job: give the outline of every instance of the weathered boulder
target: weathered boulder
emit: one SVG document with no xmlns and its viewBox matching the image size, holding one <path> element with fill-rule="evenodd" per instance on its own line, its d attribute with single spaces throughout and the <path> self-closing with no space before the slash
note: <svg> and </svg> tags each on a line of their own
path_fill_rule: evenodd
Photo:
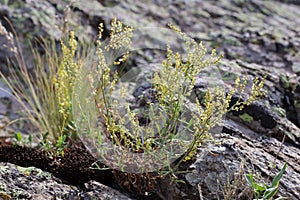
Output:
<svg viewBox="0 0 300 200">
<path fill-rule="evenodd" d="M 83 1 L 76 1 L 70 7 L 70 26 L 77 34 L 80 40 L 92 41 L 96 37 L 98 23 L 102 22 L 109 27 L 109 23 L 112 17 L 116 17 L 127 24 L 136 27 L 150 27 L 165 28 L 169 22 L 178 26 L 185 32 L 198 41 L 204 41 L 209 48 L 215 48 L 226 57 L 217 65 L 224 89 L 229 88 L 234 83 L 235 77 L 245 75 L 250 78 L 267 76 L 265 89 L 269 92 L 265 98 L 239 112 L 229 113 L 224 120 L 224 127 L 222 132 L 215 135 L 220 144 L 204 145 L 199 151 L 197 160 L 191 167 L 192 172 L 185 174 L 186 185 L 172 186 L 168 187 L 164 184 L 158 185 L 154 192 L 159 193 L 161 197 L 172 199 L 194 199 L 202 196 L 211 199 L 224 198 L 224 183 L 234 186 L 236 174 L 241 173 L 240 167 L 244 165 L 244 171 L 248 172 L 251 170 L 261 175 L 261 180 L 271 179 L 278 172 L 285 162 L 288 166 L 280 185 L 279 194 L 290 199 L 300 199 L 300 150 L 300 77 L 300 21 L 299 4 L 296 0 L 286 1 L 231 0 L 227 1 L 218 0 L 214 1 L 166 1 L 160 0 L 143 2 L 130 0 L 118 1 L 102 1 L 90 0 L 89 2 Z M 28 50 L 24 39 L 36 37 L 51 37 L 58 38 L 63 30 L 56 27 L 63 24 L 66 1 L 60 0 L 50 0 L 41 2 L 32 0 L 20 1 L 21 0 L 7 1 L 1 0 L 0 13 L 1 22 L 8 27 L 8 24 L 3 21 L 4 16 L 11 20 L 21 40 L 22 47 Z M 145 65 L 158 62 L 159 58 L 151 58 L 152 54 L 139 57 L 136 63 Z M 0 66 L 6 62 L 5 56 L 12 57 L 11 53 L 0 46 Z M 238 199 L 245 199 L 252 193 L 247 189 L 242 187 L 238 189 L 241 196 L 234 196 Z M 162 38 L 158 30 L 156 34 L 150 33 L 139 40 Z M 180 48 L 181 43 L 171 42 L 172 47 Z M 0 45 L 6 42 L 0 37 Z M 6 68 L 1 66 L 0 70 L 5 72 Z M 26 57 L 30 64 L 30 55 Z"/>
</svg>

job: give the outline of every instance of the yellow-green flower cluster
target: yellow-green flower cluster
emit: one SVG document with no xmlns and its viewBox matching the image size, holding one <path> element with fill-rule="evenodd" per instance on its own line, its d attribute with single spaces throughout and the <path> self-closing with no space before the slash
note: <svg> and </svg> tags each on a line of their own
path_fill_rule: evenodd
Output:
<svg viewBox="0 0 300 200">
<path fill-rule="evenodd" d="M 111 70 L 113 65 L 117 65 L 127 58 L 133 32 L 132 28 L 125 25 L 113 18 L 111 25 L 110 39 L 102 43 L 103 24 L 99 24 L 99 34 L 97 44 L 97 63 L 93 63 L 87 75 L 88 86 L 91 92 L 87 103 L 95 103 L 98 113 L 92 116 L 98 117 L 104 127 L 101 133 L 97 130 L 88 133 L 97 133 L 99 152 L 105 151 L 102 144 L 103 140 L 114 146 L 115 150 L 126 152 L 144 152 L 150 156 L 155 154 L 159 160 L 165 155 L 159 155 L 166 153 L 170 158 L 174 154 L 168 154 L 169 150 L 183 147 L 185 154 L 182 160 L 186 160 L 192 158 L 203 141 L 210 136 L 209 131 L 219 123 L 225 113 L 234 110 L 239 110 L 248 105 L 264 94 L 262 90 L 264 80 L 254 79 L 250 97 L 246 99 L 241 97 L 249 80 L 237 78 L 235 87 L 228 92 L 217 87 L 213 90 L 208 89 L 203 102 L 197 99 L 195 108 L 188 113 L 187 120 L 183 114 L 190 103 L 190 99 L 198 75 L 204 68 L 218 63 L 221 58 L 214 49 L 208 57 L 205 46 L 188 37 L 176 27 L 169 26 L 181 36 L 184 41 L 187 52 L 186 57 L 167 48 L 167 58 L 162 63 L 162 67 L 153 75 L 153 84 L 157 92 L 156 97 L 159 103 L 147 103 L 147 110 L 134 110 L 127 104 L 121 108 L 121 101 L 113 99 L 112 95 L 115 91 L 119 78 L 117 73 Z M 73 90 L 73 86 L 77 71 L 81 67 L 74 60 L 76 41 L 72 33 L 67 47 L 62 43 L 64 58 L 59 70 L 55 84 L 61 113 L 67 113 L 70 109 L 70 95 Z M 141 112 L 147 112 L 146 118 L 153 124 L 148 126 L 139 122 Z M 231 98 L 236 92 L 240 94 L 238 101 L 230 107 Z M 123 52 L 123 57 L 118 60 L 111 60 L 114 52 Z M 125 154 L 120 153 L 118 161 L 122 164 L 127 163 Z M 186 132 L 184 141 L 176 137 L 180 131 Z M 83 79 L 83 84 L 87 84 Z"/>
<path fill-rule="evenodd" d="M 131 42 L 131 40 L 133 33 L 133 28 L 128 26 L 126 26 L 120 21 L 116 20 L 116 18 L 113 18 L 111 25 L 110 37 L 109 44 L 105 46 L 105 50 L 114 49 L 121 49 L 125 47 L 129 47 Z"/>
<path fill-rule="evenodd" d="M 57 75 L 54 79 L 54 84 L 56 96 L 58 104 L 59 111 L 64 120 L 65 120 L 69 117 L 71 109 L 72 109 L 71 101 L 72 95 L 74 88 L 74 84 L 78 74 L 81 64 L 77 62 L 76 61 L 75 55 L 77 47 L 77 42 L 75 38 L 74 32 L 70 32 L 70 36 L 68 41 L 68 45 L 67 45 L 62 41 L 61 40 L 62 51 L 63 57 L 58 69 L 57 74 Z"/>
</svg>

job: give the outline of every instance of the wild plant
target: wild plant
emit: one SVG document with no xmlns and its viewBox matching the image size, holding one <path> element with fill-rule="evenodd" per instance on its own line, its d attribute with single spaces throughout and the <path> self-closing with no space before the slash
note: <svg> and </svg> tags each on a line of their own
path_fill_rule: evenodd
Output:
<svg viewBox="0 0 300 200">
<path fill-rule="evenodd" d="M 144 104 L 143 109 L 135 109 L 126 100 L 128 93 L 126 86 L 121 81 L 117 71 L 111 71 L 112 67 L 119 63 L 111 59 L 105 59 L 114 52 L 123 53 L 122 61 L 128 57 L 131 38 L 134 33 L 134 29 L 124 25 L 120 21 L 113 20 L 110 38 L 103 43 L 101 39 L 104 26 L 99 25 L 99 37 L 96 57 L 90 58 L 87 67 L 83 67 L 79 77 L 76 82 L 76 89 L 73 99 L 74 116 L 77 120 L 76 123 L 79 128 L 80 135 L 86 146 L 106 164 L 111 167 L 123 171 L 139 173 L 149 171 L 155 171 L 167 166 L 172 170 L 176 170 L 181 162 L 192 158 L 205 139 L 210 137 L 209 131 L 219 123 L 225 113 L 234 110 L 240 110 L 265 94 L 263 90 L 264 79 L 257 78 L 253 81 L 251 93 L 246 99 L 239 95 L 238 101 L 230 105 L 233 94 L 243 93 L 248 82 L 246 78 L 237 77 L 235 87 L 228 92 L 217 87 L 212 90 L 208 89 L 202 104 L 198 98 L 193 101 L 197 103 L 192 104 L 193 89 L 199 73 L 205 68 L 218 63 L 221 58 L 214 49 L 209 57 L 204 45 L 190 38 L 175 26 L 170 25 L 171 29 L 180 35 L 184 42 L 187 50 L 186 57 L 168 47 L 166 57 L 158 71 L 154 71 L 151 82 L 152 86 L 151 96 Z M 180 158 L 172 168 L 169 164 Z M 112 97 L 117 95 L 119 98 Z"/>
<path fill-rule="evenodd" d="M 75 78 L 77 71 L 80 67 L 80 60 L 77 53 L 78 51 L 74 33 L 70 32 L 67 42 L 61 39 L 61 51 L 58 50 L 54 40 L 49 42 L 43 39 L 36 41 L 38 45 L 42 46 L 44 53 L 42 54 L 32 46 L 33 67 L 29 70 L 22 53 L 20 43 L 18 37 L 14 37 L 15 33 L 8 32 L 4 26 L 0 23 L 0 33 L 6 37 L 7 41 L 6 47 L 12 51 L 15 57 L 16 62 L 11 61 L 8 67 L 9 75 L 5 76 L 1 71 L 0 75 L 11 90 L 15 99 L 23 108 L 23 115 L 17 120 L 26 120 L 26 123 L 31 123 L 35 130 L 32 139 L 39 142 L 45 146 L 45 143 L 51 142 L 55 144 L 61 138 L 65 138 L 65 133 L 69 136 L 75 133 L 72 115 L 72 110 L 71 99 L 73 91 Z"/>
<path fill-rule="evenodd" d="M 252 173 L 246 174 L 245 175 L 247 182 L 254 192 L 254 199 L 259 199 L 266 200 L 273 199 L 277 193 L 278 192 L 279 184 L 284 172 L 285 172 L 287 166 L 286 163 L 285 163 L 280 171 L 274 178 L 271 183 L 272 184 L 267 184 L 265 183 L 261 184 L 255 181 Z M 275 199 L 277 200 L 288 199 L 284 197 L 279 197 Z"/>
<path fill-rule="evenodd" d="M 235 87 L 227 91 L 217 87 L 213 89 L 207 89 L 204 99 L 193 98 L 194 86 L 197 80 L 197 76 L 205 68 L 218 63 L 221 58 L 214 49 L 209 56 L 204 45 L 190 38 L 177 27 L 170 25 L 171 30 L 178 34 L 184 42 L 186 54 L 180 54 L 167 47 L 167 55 L 158 70 L 153 73 L 151 81 L 152 87 L 151 98 L 145 100 L 143 109 L 134 109 L 127 100 L 129 95 L 126 87 L 120 80 L 120 76 L 117 69 L 120 62 L 126 60 L 130 53 L 131 39 L 134 33 L 134 29 L 113 18 L 111 25 L 110 38 L 103 42 L 102 34 L 104 29 L 103 25 L 99 24 L 99 32 L 96 49 L 91 51 L 89 55 L 78 51 L 78 46 L 74 33 L 70 31 L 68 41 L 61 40 L 61 52 L 57 51 L 56 46 L 43 43 L 45 54 L 41 55 L 33 49 L 35 61 L 33 70 L 29 72 L 24 60 L 18 40 L 16 46 L 13 35 L 0 25 L 1 34 L 5 35 L 17 62 L 14 67 L 10 66 L 10 77 L 1 75 L 12 90 L 16 99 L 24 108 L 27 119 L 30 119 L 37 128 L 38 132 L 44 136 L 44 142 L 48 139 L 58 144 L 57 148 L 62 152 L 60 147 L 65 145 L 65 134 L 76 133 L 91 152 L 109 167 L 123 171 L 139 173 L 159 170 L 166 167 L 172 172 L 177 170 L 181 162 L 191 159 L 204 141 L 211 136 L 209 132 L 213 127 L 219 123 L 225 113 L 234 110 L 239 110 L 265 94 L 263 90 L 264 78 L 253 80 L 251 94 L 246 99 L 241 97 L 248 82 L 246 78 L 237 77 Z M 234 94 L 240 94 L 237 102 L 230 106 L 231 99 Z M 175 160 L 176 164 L 171 166 Z"/>
</svg>

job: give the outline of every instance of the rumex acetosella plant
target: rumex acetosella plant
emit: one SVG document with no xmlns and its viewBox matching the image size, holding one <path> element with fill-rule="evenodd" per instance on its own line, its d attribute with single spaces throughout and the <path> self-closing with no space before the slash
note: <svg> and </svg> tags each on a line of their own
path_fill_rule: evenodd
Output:
<svg viewBox="0 0 300 200">
<path fill-rule="evenodd" d="M 14 97 L 23 108 L 22 117 L 21 119 L 25 119 L 27 123 L 31 122 L 35 129 L 32 133 L 34 142 L 38 142 L 51 151 L 57 148 L 60 154 L 63 154 L 63 147 L 67 138 L 66 136 L 71 136 L 74 132 L 74 125 L 73 121 L 71 100 L 73 92 L 75 79 L 81 66 L 80 58 L 78 56 L 77 42 L 74 33 L 70 32 L 67 39 L 61 39 L 61 54 L 57 49 L 54 41 L 48 42 L 42 39 L 38 41 L 38 45 L 41 45 L 44 51 L 43 55 L 32 47 L 33 58 L 33 67 L 30 71 L 25 63 L 18 38 L 6 30 L 6 28 L 0 23 L 1 34 L 7 38 L 7 42 L 6 47 L 11 50 L 15 57 L 16 62 L 10 62 L 9 69 L 10 74 L 6 77 L 2 72 L 0 75 L 12 91 Z"/>
<path fill-rule="evenodd" d="M 140 104 L 138 108 L 132 104 L 129 97 L 131 92 L 128 83 L 123 82 L 119 69 L 121 62 L 127 59 L 131 52 L 132 42 L 136 30 L 113 18 L 109 38 L 103 41 L 102 36 L 104 26 L 100 24 L 96 49 L 87 54 L 78 51 L 78 45 L 73 32 L 69 32 L 69 39 L 65 42 L 61 41 L 61 55 L 56 51 L 55 47 L 45 45 L 46 54 L 42 56 L 35 52 L 36 63 L 32 74 L 28 72 L 19 47 L 12 49 L 17 59 L 17 70 L 12 69 L 10 78 L 6 78 L 1 74 L 12 89 L 16 99 L 23 105 L 26 115 L 38 129 L 39 133 L 47 136 L 59 145 L 60 152 L 67 134 L 75 132 L 94 156 L 98 158 L 109 167 L 123 171 L 137 173 L 157 171 L 166 167 L 174 171 L 182 161 L 190 159 L 194 156 L 198 148 L 210 135 L 210 130 L 219 123 L 224 114 L 232 110 L 239 110 L 264 94 L 263 88 L 264 80 L 255 79 L 252 84 L 252 91 L 248 98 L 242 100 L 242 95 L 234 105 L 230 105 L 232 95 L 243 93 L 248 82 L 246 78 L 237 78 L 235 87 L 229 91 L 216 87 L 207 89 L 204 99 L 198 99 L 194 93 L 194 86 L 197 80 L 197 76 L 206 68 L 217 64 L 222 57 L 216 55 L 215 49 L 209 56 L 204 45 L 190 38 L 176 27 L 170 25 L 170 29 L 180 37 L 184 44 L 186 51 L 183 55 L 175 51 L 167 45 L 166 57 L 152 73 L 148 78 L 151 88 L 148 92 L 147 98 L 139 97 Z M 1 25 L 1 33 L 7 36 L 8 42 L 15 47 L 10 34 Z M 176 166 L 171 165 L 177 159 Z"/>
<path fill-rule="evenodd" d="M 235 87 L 227 92 L 220 88 L 208 89 L 203 100 L 196 99 L 193 90 L 199 73 L 205 68 L 218 63 L 221 57 L 216 55 L 216 50 L 212 51 L 211 55 L 207 55 L 204 45 L 190 38 L 176 27 L 170 25 L 171 30 L 178 34 L 184 42 L 186 51 L 184 55 L 173 51 L 170 47 L 167 47 L 166 59 L 162 61 L 158 69 L 154 70 L 149 80 L 152 86 L 147 98 L 143 100 L 143 106 L 137 110 L 128 99 L 129 91 L 117 71 L 111 71 L 120 62 L 114 62 L 118 56 L 111 56 L 116 52 L 123 55 L 120 60 L 125 60 L 130 53 L 131 45 L 131 39 L 135 33 L 134 28 L 123 25 L 120 21 L 113 20 L 110 38 L 101 43 L 103 25 L 99 25 L 99 39 L 96 53 L 83 68 L 75 84 L 76 90 L 73 95 L 73 109 L 79 134 L 86 147 L 103 162 L 112 168 L 133 173 L 138 173 L 156 171 L 166 167 L 170 169 L 176 169 L 181 162 L 192 158 L 201 144 L 210 136 L 209 131 L 220 122 L 224 114 L 232 110 L 239 110 L 264 94 L 262 90 L 264 80 L 254 79 L 251 93 L 247 100 L 242 100 L 242 95 L 234 105 L 230 105 L 231 99 L 234 94 L 244 92 L 248 80 L 237 78 Z M 170 165 L 177 159 L 177 166 Z"/>
</svg>

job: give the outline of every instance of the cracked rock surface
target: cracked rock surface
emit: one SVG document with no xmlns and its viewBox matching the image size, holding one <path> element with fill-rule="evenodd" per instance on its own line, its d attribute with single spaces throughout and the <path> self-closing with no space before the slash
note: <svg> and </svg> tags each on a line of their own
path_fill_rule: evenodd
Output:
<svg viewBox="0 0 300 200">
<path fill-rule="evenodd" d="M 164 37 L 158 28 L 166 28 L 168 23 L 176 24 L 186 33 L 198 41 L 202 41 L 209 49 L 216 48 L 219 53 L 225 55 L 217 68 L 223 88 L 231 88 L 237 76 L 245 75 L 251 79 L 267 75 L 265 89 L 269 92 L 265 98 L 247 107 L 243 111 L 230 113 L 224 118 L 224 126 L 221 133 L 216 133 L 215 137 L 219 141 L 217 145 L 205 145 L 199 151 L 196 161 L 188 166 L 191 171 L 184 175 L 185 185 L 170 186 L 163 182 L 154 189 L 152 193 L 159 193 L 159 196 L 171 199 L 199 199 L 200 194 L 209 199 L 223 198 L 224 184 L 234 181 L 242 165 L 246 173 L 253 169 L 264 181 L 269 176 L 274 177 L 286 161 L 287 168 L 280 185 L 279 194 L 293 200 L 300 199 L 300 87 L 300 8 L 299 1 L 293 0 L 271 0 L 267 1 L 251 0 L 225 0 L 204 1 L 196 0 L 186 1 L 182 0 L 168 1 L 161 0 L 143 1 L 126 0 L 122 1 L 100 0 L 78 1 L 70 6 L 71 10 L 69 21 L 79 40 L 86 41 L 95 41 L 98 23 L 102 22 L 108 27 L 112 18 L 116 17 L 127 24 L 136 27 L 156 27 L 154 32 L 150 31 L 141 37 L 137 42 L 149 41 Z M 62 32 L 58 27 L 62 25 L 67 1 L 61 0 L 48 0 L 44 1 L 30 0 L 23 1 L 19 0 L 6 1 L 0 0 L 0 21 L 11 31 L 4 17 L 8 18 L 13 24 L 20 39 L 28 66 L 32 67 L 32 62 L 26 42 L 26 38 L 32 40 L 36 37 L 54 38 L 58 39 Z M 11 137 L 15 130 L 7 127 L 10 119 L 16 118 L 15 114 L 19 107 L 11 98 L 9 92 L 5 93 L 0 90 L 0 136 Z M 137 67 L 150 66 L 158 62 L 161 56 L 156 56 L 146 51 L 138 56 L 133 63 Z M 0 70 L 7 74 L 6 57 L 12 58 L 13 54 L 1 45 L 6 43 L 4 38 L 0 36 Z M 0 170 L 10 168 L 12 173 L 0 174 L 0 179 L 6 176 L 12 177 L 15 172 L 25 181 L 30 181 L 31 176 L 26 176 L 13 165 L 1 162 Z M 71 185 L 64 185 L 65 190 L 61 191 L 62 183 L 55 179 L 57 188 L 52 190 L 61 195 L 72 194 L 70 190 L 79 191 Z M 241 188 L 239 199 L 247 199 L 247 193 L 247 188 Z M 182 44 L 170 39 L 170 46 L 180 49 Z M 23 194 L 31 198 L 39 193 L 31 190 Z M 1 161 L 9 162 L 6 156 L 0 155 Z M 122 189 L 130 191 L 128 184 L 123 184 Z M 95 192 L 100 190 L 98 183 L 94 183 Z M 0 88 L 6 87 L 0 80 Z M 45 191 L 45 195 L 50 198 L 51 194 Z M 201 85 L 204 80 L 198 80 Z M 13 160 L 17 165 L 19 160 Z M 50 170 L 44 166 L 43 170 Z"/>
<path fill-rule="evenodd" d="M 64 183 L 58 178 L 57 178 L 50 173 L 35 167 L 23 167 L 17 166 L 13 164 L 7 163 L 0 163 L 0 199 L 32 199 L 36 200 L 51 199 L 79 199 L 98 199 L 103 200 L 108 199 L 129 200 L 131 199 L 118 191 L 92 180 L 85 183 L 83 187 L 80 188 L 75 186 Z"/>
</svg>

